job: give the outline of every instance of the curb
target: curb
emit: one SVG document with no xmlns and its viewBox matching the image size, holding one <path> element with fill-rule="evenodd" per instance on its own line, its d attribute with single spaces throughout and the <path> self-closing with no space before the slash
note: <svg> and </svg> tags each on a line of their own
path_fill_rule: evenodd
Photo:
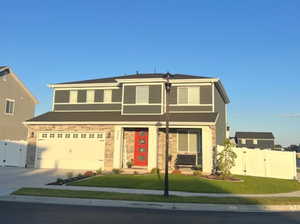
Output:
<svg viewBox="0 0 300 224">
<path fill-rule="evenodd" d="M 69 198 L 48 197 L 28 196 L 22 196 L 12 195 L 10 196 L 0 197 L 0 201 L 13 202 L 33 203 L 50 204 L 68 205 L 87 206 L 108 207 L 129 208 L 156 209 L 162 210 L 185 211 L 203 211 L 226 212 L 295 212 L 300 211 L 300 205 L 236 205 L 214 204 L 207 204 L 185 203 L 171 203 L 149 202 L 132 201 L 114 200 L 87 199 Z"/>
</svg>

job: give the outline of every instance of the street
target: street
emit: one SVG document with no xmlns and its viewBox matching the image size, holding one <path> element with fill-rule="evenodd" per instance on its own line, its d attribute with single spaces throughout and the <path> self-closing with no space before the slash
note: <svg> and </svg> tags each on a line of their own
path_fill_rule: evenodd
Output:
<svg viewBox="0 0 300 224">
<path fill-rule="evenodd" d="M 209 212 L 187 212 L 177 211 L 151 210 L 123 208 L 110 208 L 98 207 L 76 206 L 54 205 L 7 202 L 0 202 L 0 211 L 1 223 L 18 224 L 16 223 L 29 224 L 46 224 L 50 223 L 61 224 L 91 224 L 95 223 L 99 224 L 114 223 L 130 224 L 140 222 L 144 224 L 175 223 L 198 223 L 220 223 L 224 224 L 229 223 L 247 223 L 252 224 L 257 223 L 270 224 L 283 223 L 287 224 L 292 223 L 300 223 L 300 212 L 288 213 L 243 213 Z"/>
</svg>

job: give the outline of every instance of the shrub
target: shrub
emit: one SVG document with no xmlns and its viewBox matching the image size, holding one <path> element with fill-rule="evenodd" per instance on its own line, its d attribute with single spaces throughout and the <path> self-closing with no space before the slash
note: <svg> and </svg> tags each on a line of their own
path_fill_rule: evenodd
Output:
<svg viewBox="0 0 300 224">
<path fill-rule="evenodd" d="M 94 172 L 92 171 L 87 171 L 84 173 L 84 177 L 85 176 L 89 177 L 94 175 Z"/>
<path fill-rule="evenodd" d="M 121 172 L 121 170 L 119 169 L 112 169 L 112 174 L 120 174 Z"/>
<path fill-rule="evenodd" d="M 160 173 L 160 169 L 158 168 L 153 168 L 150 172 L 151 174 L 155 174 L 159 175 Z"/>
<path fill-rule="evenodd" d="M 202 171 L 198 170 L 197 170 L 193 172 L 193 175 L 196 176 L 201 176 L 202 175 Z"/>
<path fill-rule="evenodd" d="M 100 169 L 96 170 L 96 174 L 98 175 L 102 174 L 103 170 L 102 172 L 102 168 L 98 168 Z"/>
<path fill-rule="evenodd" d="M 178 169 L 176 169 L 172 171 L 172 174 L 181 174 L 181 171 Z"/>
<path fill-rule="evenodd" d="M 202 166 L 200 165 L 196 165 L 194 168 L 194 170 L 202 170 Z"/>
<path fill-rule="evenodd" d="M 231 176 L 231 174 L 230 170 L 235 164 L 235 160 L 237 157 L 236 153 L 232 150 L 233 145 L 228 138 L 227 140 L 226 138 L 224 148 L 221 152 L 217 154 L 218 158 L 217 159 L 217 166 L 221 173 L 221 176 L 225 177 L 223 178 Z"/>
<path fill-rule="evenodd" d="M 68 172 L 66 175 L 68 179 L 72 178 L 74 176 L 73 172 Z"/>
<path fill-rule="evenodd" d="M 132 163 L 131 161 L 128 161 L 126 164 L 128 168 L 131 168 L 133 164 Z"/>
</svg>

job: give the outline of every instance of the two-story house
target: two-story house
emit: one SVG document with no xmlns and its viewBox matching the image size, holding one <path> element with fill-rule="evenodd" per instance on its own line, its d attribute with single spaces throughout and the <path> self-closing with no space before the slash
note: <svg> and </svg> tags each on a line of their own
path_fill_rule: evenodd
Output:
<svg viewBox="0 0 300 224">
<path fill-rule="evenodd" d="M 236 132 L 235 137 L 235 139 L 237 147 L 257 148 L 262 149 L 273 149 L 275 145 L 275 140 L 274 136 L 272 132 Z"/>
<path fill-rule="evenodd" d="M 6 66 L 0 66 L 0 140 L 27 140 L 27 127 L 22 123 L 25 121 L 33 117 L 35 111 L 35 107 L 38 102 L 37 100 L 20 80 L 12 70 L 12 69 Z"/>
<path fill-rule="evenodd" d="M 101 167 L 107 170 L 114 168 L 122 169 L 128 167 L 129 163 L 135 167 L 147 169 L 164 168 L 166 103 L 168 99 L 170 123 L 170 166 L 174 167 L 181 155 L 192 156 L 193 166 L 201 165 L 204 172 L 210 173 L 213 165 L 213 149 L 217 144 L 222 145 L 226 136 L 227 117 L 226 105 L 230 101 L 219 79 L 197 76 L 177 74 L 170 75 L 171 88 L 170 93 L 166 94 L 166 74 L 138 74 L 107 78 L 54 84 L 50 85 L 53 90 L 53 110 L 31 119 L 26 122 L 29 129 L 29 152 L 32 156 L 28 163 L 31 167 L 48 168 L 97 169 Z"/>
</svg>

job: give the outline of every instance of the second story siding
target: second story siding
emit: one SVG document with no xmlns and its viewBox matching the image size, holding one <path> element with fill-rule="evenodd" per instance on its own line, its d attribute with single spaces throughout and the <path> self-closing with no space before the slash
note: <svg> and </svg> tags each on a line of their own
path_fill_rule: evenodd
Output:
<svg viewBox="0 0 300 224">
<path fill-rule="evenodd" d="M 54 108 L 53 106 L 54 111 L 120 111 L 121 107 L 122 89 L 120 88 L 113 89 L 77 89 L 73 90 L 63 89 L 65 90 L 56 89 L 54 92 Z"/>
</svg>

